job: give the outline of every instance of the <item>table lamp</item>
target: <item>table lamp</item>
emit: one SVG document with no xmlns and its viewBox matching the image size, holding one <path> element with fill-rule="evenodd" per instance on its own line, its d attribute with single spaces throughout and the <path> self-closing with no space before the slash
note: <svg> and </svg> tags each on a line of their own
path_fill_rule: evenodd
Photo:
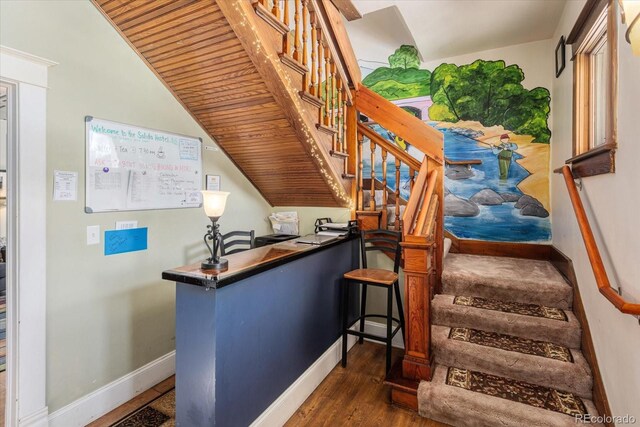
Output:
<svg viewBox="0 0 640 427">
<path fill-rule="evenodd" d="M 218 253 L 222 243 L 222 237 L 219 231 L 219 226 L 217 222 L 224 212 L 227 197 L 231 193 L 218 191 L 202 191 L 203 199 L 203 206 L 206 214 L 212 222 L 207 228 L 207 232 L 204 236 L 204 241 L 210 252 L 211 256 L 200 264 L 202 269 L 207 269 L 226 270 L 228 267 L 228 261 L 219 257 Z"/>
</svg>

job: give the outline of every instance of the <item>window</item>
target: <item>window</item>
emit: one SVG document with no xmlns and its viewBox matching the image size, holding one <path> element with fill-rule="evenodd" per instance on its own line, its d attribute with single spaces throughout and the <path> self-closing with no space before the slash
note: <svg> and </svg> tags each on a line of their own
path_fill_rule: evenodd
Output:
<svg viewBox="0 0 640 427">
<path fill-rule="evenodd" d="M 589 0 L 567 40 L 572 45 L 574 66 L 574 108 L 573 127 L 574 157 L 568 160 L 576 176 L 587 176 L 614 172 L 614 154 L 616 146 L 616 96 L 617 62 L 616 43 L 617 39 L 616 22 L 616 12 L 617 2 L 609 0 Z"/>
</svg>

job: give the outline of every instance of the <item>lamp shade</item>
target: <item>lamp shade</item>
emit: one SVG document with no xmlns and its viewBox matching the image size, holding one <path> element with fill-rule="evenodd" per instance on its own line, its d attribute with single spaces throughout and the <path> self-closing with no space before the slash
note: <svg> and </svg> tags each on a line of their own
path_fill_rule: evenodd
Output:
<svg viewBox="0 0 640 427">
<path fill-rule="evenodd" d="M 216 220 L 221 217 L 224 211 L 226 203 L 227 198 L 230 193 L 229 192 L 213 191 L 201 191 L 203 198 L 203 205 L 206 215 L 212 220 Z"/>
<path fill-rule="evenodd" d="M 640 0 L 622 0 L 621 3 L 624 14 L 624 20 L 627 26 L 627 30 L 625 36 L 627 41 L 631 44 L 633 55 L 640 56 Z"/>
</svg>

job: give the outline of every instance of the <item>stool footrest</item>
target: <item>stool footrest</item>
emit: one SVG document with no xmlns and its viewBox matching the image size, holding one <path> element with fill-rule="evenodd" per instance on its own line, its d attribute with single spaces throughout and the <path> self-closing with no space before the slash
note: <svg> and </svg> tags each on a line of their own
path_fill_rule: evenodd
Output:
<svg viewBox="0 0 640 427">
<path fill-rule="evenodd" d="M 373 314 L 368 314 L 366 315 L 357 317 L 348 327 L 350 327 L 357 323 L 362 319 L 364 319 L 372 317 L 387 319 L 387 316 L 383 315 Z M 401 321 L 397 318 L 392 317 L 392 321 L 398 323 L 398 325 Z"/>
<path fill-rule="evenodd" d="M 346 333 L 352 335 L 369 339 L 382 342 L 387 343 L 387 339 L 386 335 L 384 336 L 375 335 L 364 332 L 357 331 L 348 329 Z M 399 324 L 392 332 L 390 338 L 392 339 L 402 327 Z"/>
</svg>

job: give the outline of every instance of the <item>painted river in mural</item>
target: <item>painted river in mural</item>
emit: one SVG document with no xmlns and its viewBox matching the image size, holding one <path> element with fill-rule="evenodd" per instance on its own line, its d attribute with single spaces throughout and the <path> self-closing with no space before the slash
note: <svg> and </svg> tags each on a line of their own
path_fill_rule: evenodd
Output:
<svg viewBox="0 0 640 427">
<path fill-rule="evenodd" d="M 499 179 L 498 157 L 493 152 L 490 145 L 484 145 L 473 139 L 445 128 L 439 128 L 435 122 L 428 123 L 444 133 L 445 156 L 451 160 L 464 160 L 477 159 L 483 162 L 478 165 L 472 165 L 470 177 L 466 179 L 451 179 L 445 176 L 445 188 L 458 198 L 469 199 L 480 191 L 488 188 L 500 194 L 509 193 L 515 198 L 523 195 L 517 186 L 524 179 L 529 176 L 529 172 L 515 161 L 523 156 L 515 152 L 506 181 Z M 521 241 L 534 242 L 549 241 L 551 234 L 549 219 L 532 216 L 524 216 L 519 209 L 514 208 L 516 201 L 490 206 L 478 204 L 479 212 L 477 216 L 466 217 L 445 216 L 445 228 L 459 238 L 498 241 Z M 408 185 L 409 171 L 405 165 L 400 173 L 401 195 L 408 199 L 409 190 Z M 388 163 L 387 185 L 395 190 L 395 166 L 392 158 Z M 393 136 L 375 124 L 373 129 L 393 142 Z M 380 179 L 382 160 L 378 151 L 376 158 L 376 171 Z M 408 151 L 412 155 L 421 160 L 420 152 L 411 146 Z M 365 177 L 370 175 L 370 162 L 365 161 L 364 170 Z M 365 143 L 364 159 L 370 158 L 369 144 Z"/>
</svg>

